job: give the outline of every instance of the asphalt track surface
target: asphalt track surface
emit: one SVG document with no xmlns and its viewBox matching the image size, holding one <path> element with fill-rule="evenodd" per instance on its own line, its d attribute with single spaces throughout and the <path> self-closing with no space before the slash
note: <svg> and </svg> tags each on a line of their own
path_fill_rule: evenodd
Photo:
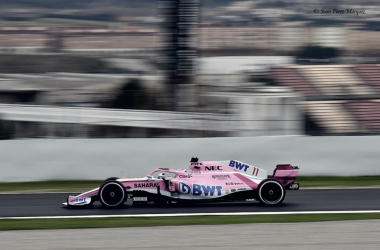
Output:
<svg viewBox="0 0 380 250">
<path fill-rule="evenodd" d="M 362 189 L 310 189 L 294 191 L 288 191 L 284 202 L 278 206 L 266 206 L 256 202 L 205 203 L 201 204 L 193 204 L 181 205 L 177 204 L 166 206 L 146 205 L 148 206 L 132 206 L 130 201 L 120 208 L 114 209 L 108 209 L 103 207 L 97 202 L 92 206 L 66 209 L 61 203 L 66 201 L 68 194 L 5 194 L 0 195 L 0 217 L 21 217 L 44 216 L 74 216 L 97 215 L 119 215 L 156 214 L 205 213 L 251 212 L 288 212 L 311 211 L 348 211 L 371 210 L 380 210 L 380 189 Z"/>
<path fill-rule="evenodd" d="M 251 249 L 270 250 L 287 249 L 292 250 L 325 249 L 343 250 L 372 249 L 379 249 L 380 241 L 379 232 L 380 220 L 364 220 L 362 221 L 338 221 L 330 222 L 247 224 L 206 226 L 176 226 L 152 227 L 80 229 L 4 231 L 0 232 L 0 249 L 25 250 L 59 250 L 74 249 L 79 250 L 83 249 L 99 250 L 110 249 L 114 250 L 135 249 L 143 250 L 162 249 L 200 250 L 207 249 L 229 250 L 234 249 Z"/>
<path fill-rule="evenodd" d="M 86 229 L 44 230 L 0 231 L 0 249 L 25 250 L 62 250 L 71 249 L 80 250 L 84 249 L 99 250 L 109 249 L 116 250 L 132 249 L 147 250 L 157 249 L 174 250 L 204 250 L 215 249 L 219 250 L 244 249 L 274 250 L 283 249 L 289 250 L 328 249 L 340 250 L 379 249 L 380 241 L 379 232 L 380 220 L 364 220 L 359 221 L 314 222 L 310 223 L 276 223 L 223 225 L 147 227 Z"/>
</svg>

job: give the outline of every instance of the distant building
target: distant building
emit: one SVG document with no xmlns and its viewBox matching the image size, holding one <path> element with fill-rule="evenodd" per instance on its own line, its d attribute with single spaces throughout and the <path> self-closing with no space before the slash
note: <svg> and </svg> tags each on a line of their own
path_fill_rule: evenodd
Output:
<svg viewBox="0 0 380 250">
<path fill-rule="evenodd" d="M 209 49 L 232 48 L 244 48 L 248 49 L 253 48 L 272 49 L 272 38 L 273 28 L 262 26 L 200 26 L 198 30 L 198 41 L 200 49 Z"/>
<path fill-rule="evenodd" d="M 308 23 L 302 22 L 292 22 L 288 23 L 282 23 L 277 26 L 276 36 L 277 46 L 278 50 L 287 51 L 292 51 L 296 50 L 300 47 L 308 45 L 316 45 L 324 47 L 342 48 L 346 48 L 347 44 L 347 31 L 345 27 L 338 26 L 334 27 L 317 27 L 309 26 Z"/>
<path fill-rule="evenodd" d="M 203 75 L 221 75 L 246 74 L 258 72 L 266 72 L 270 66 L 289 66 L 294 64 L 294 58 L 289 56 L 226 56 L 220 57 L 208 57 L 198 58 L 198 74 Z"/>
<path fill-rule="evenodd" d="M 351 30 L 348 32 L 347 45 L 347 50 L 354 53 L 361 52 L 367 53 L 369 55 L 380 54 L 380 50 L 379 46 L 380 42 L 380 32 L 371 30 L 353 29 L 355 30 Z"/>
</svg>

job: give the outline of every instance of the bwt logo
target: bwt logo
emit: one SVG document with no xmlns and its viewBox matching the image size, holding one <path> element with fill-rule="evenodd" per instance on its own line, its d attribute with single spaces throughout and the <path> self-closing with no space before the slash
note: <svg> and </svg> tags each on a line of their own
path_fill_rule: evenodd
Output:
<svg viewBox="0 0 380 250">
<path fill-rule="evenodd" d="M 229 166 L 233 168 L 235 168 L 239 170 L 242 170 L 244 167 L 244 172 L 246 172 L 249 167 L 249 166 L 239 162 L 231 160 Z"/>
<path fill-rule="evenodd" d="M 215 192 L 216 190 L 219 197 L 221 194 L 222 186 L 208 186 L 196 184 L 193 184 L 191 188 L 191 186 L 186 184 L 187 183 L 180 182 L 180 192 L 185 194 L 189 194 L 191 193 L 198 196 L 202 195 L 203 192 L 205 196 L 214 196 Z"/>
<path fill-rule="evenodd" d="M 85 202 L 86 200 L 86 198 L 77 198 L 76 197 L 75 202 Z"/>
</svg>

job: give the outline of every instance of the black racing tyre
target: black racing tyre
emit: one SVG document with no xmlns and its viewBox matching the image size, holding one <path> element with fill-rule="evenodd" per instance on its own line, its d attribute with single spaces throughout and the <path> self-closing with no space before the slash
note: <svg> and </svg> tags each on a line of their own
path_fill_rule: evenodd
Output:
<svg viewBox="0 0 380 250">
<path fill-rule="evenodd" d="M 120 183 L 112 180 L 105 183 L 103 183 L 99 190 L 98 196 L 101 204 L 106 207 L 117 207 L 123 205 L 127 197 L 126 191 L 124 186 Z"/>
<path fill-rule="evenodd" d="M 284 187 L 278 180 L 274 179 L 267 179 L 260 183 L 260 184 L 258 188 L 258 197 L 260 202 L 269 205 L 275 205 L 279 204 L 284 200 L 286 193 L 286 191 Z"/>
<path fill-rule="evenodd" d="M 114 181 L 120 178 L 116 177 L 110 177 L 106 179 L 101 183 L 103 184 L 109 181 Z"/>
</svg>

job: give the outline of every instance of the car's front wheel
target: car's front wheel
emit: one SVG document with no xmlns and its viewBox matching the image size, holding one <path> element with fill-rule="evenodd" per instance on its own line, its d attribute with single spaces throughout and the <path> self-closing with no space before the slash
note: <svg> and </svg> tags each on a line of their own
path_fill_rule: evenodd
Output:
<svg viewBox="0 0 380 250">
<path fill-rule="evenodd" d="M 103 184 L 107 182 L 112 181 L 119 179 L 118 177 L 110 177 L 106 179 L 101 183 Z"/>
<path fill-rule="evenodd" d="M 103 183 L 99 190 L 98 196 L 101 204 L 106 207 L 117 207 L 123 205 L 126 199 L 126 191 L 124 186 L 120 183 L 116 181 L 108 181 L 110 182 Z"/>
<path fill-rule="evenodd" d="M 275 179 L 267 179 L 260 183 L 260 184 L 258 188 L 258 197 L 261 203 L 263 203 L 269 205 L 274 205 L 279 204 L 284 200 L 286 192 L 284 187 L 280 182 Z"/>
</svg>

